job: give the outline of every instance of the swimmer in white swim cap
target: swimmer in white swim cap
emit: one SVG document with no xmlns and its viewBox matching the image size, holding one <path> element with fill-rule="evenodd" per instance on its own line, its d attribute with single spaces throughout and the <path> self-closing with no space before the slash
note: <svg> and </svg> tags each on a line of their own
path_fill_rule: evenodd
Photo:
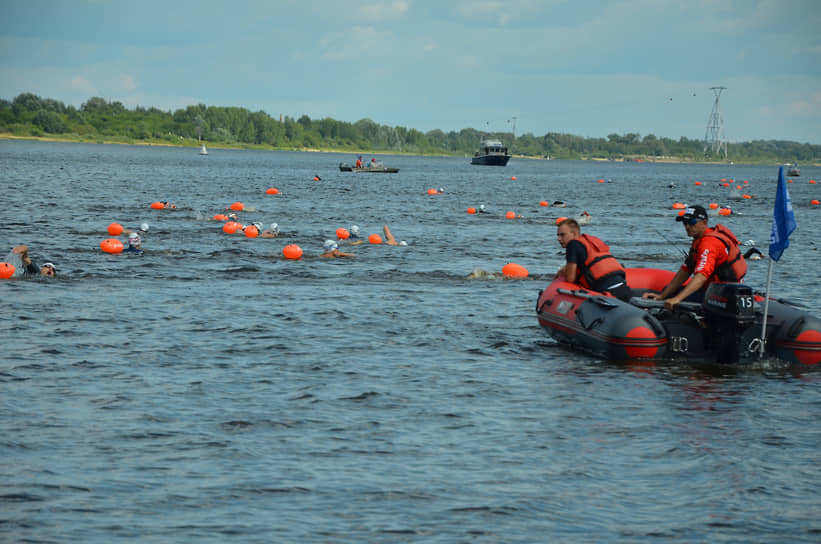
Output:
<svg viewBox="0 0 821 544">
<path fill-rule="evenodd" d="M 318 256 L 326 258 L 349 257 L 354 257 L 355 255 L 351 253 L 347 253 L 339 251 L 337 242 L 329 239 L 324 242 L 323 246 L 324 252 Z"/>
<path fill-rule="evenodd" d="M 143 251 L 141 248 L 141 239 L 140 235 L 135 232 L 133 232 L 128 235 L 128 246 L 122 251 L 125 252 L 142 253 Z"/>
<path fill-rule="evenodd" d="M 257 227 L 261 231 L 259 236 L 265 238 L 274 238 L 278 236 L 280 232 L 279 227 L 277 223 L 272 223 L 268 229 L 262 231 L 262 227 Z"/>
</svg>

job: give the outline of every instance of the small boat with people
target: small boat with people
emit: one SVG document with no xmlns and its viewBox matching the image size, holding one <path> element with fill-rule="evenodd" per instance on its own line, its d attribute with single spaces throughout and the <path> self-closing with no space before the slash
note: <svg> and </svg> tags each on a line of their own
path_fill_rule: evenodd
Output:
<svg viewBox="0 0 821 544">
<path fill-rule="evenodd" d="M 800 175 L 800 170 L 798 166 L 797 162 L 789 166 L 787 175 L 793 177 L 799 177 Z"/>
<path fill-rule="evenodd" d="M 483 138 L 480 144 L 480 148 L 471 159 L 471 164 L 478 165 L 506 166 L 511 156 L 508 152 L 508 149 L 501 140 L 490 138 Z"/>
<path fill-rule="evenodd" d="M 786 301 L 771 297 L 766 302 L 763 294 L 742 283 L 713 283 L 709 285 L 702 303 L 681 302 L 671 310 L 665 308 L 663 301 L 644 299 L 640 295 L 650 290 L 661 291 L 675 275 L 672 271 L 648 268 L 627 268 L 626 280 L 634 295 L 627 303 L 609 294 L 586 289 L 559 277 L 539 293 L 536 309 L 539 324 L 560 344 L 614 361 L 645 360 L 680 360 L 702 364 L 722 364 L 736 365 L 771 357 L 797 365 L 819 365 L 821 361 L 821 320 Z"/>
<path fill-rule="evenodd" d="M 340 163 L 339 166 L 340 171 L 347 172 L 354 172 L 361 173 L 365 172 L 370 173 L 398 173 L 400 168 L 387 167 L 380 161 L 373 159 L 368 163 L 363 164 L 360 156 L 356 163 L 353 165 L 346 163 Z"/>
</svg>

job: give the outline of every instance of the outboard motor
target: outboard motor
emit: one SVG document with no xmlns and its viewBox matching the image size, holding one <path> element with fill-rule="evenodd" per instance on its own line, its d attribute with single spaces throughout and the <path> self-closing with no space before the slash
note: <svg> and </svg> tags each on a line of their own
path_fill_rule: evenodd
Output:
<svg viewBox="0 0 821 544">
<path fill-rule="evenodd" d="M 702 305 L 704 313 L 704 323 L 706 327 L 706 339 L 705 346 L 709 352 L 715 353 L 717 363 L 734 363 L 747 356 L 748 352 L 744 333 L 755 323 L 755 312 L 754 295 L 751 287 L 738 283 L 712 283 L 707 288 Z"/>
</svg>

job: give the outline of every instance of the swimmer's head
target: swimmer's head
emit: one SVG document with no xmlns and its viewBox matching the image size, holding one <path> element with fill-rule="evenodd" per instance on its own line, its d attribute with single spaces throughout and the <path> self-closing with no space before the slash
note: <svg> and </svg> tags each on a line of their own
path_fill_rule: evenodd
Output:
<svg viewBox="0 0 821 544">
<path fill-rule="evenodd" d="M 405 241 L 403 240 L 399 242 L 399 246 L 406 246 L 409 244 Z"/>
<path fill-rule="evenodd" d="M 130 246 L 135 247 L 139 247 L 141 243 L 141 237 L 136 233 L 131 233 L 128 238 L 128 242 Z"/>
<path fill-rule="evenodd" d="M 237 214 L 233 213 L 228 216 L 231 220 L 237 221 L 238 219 Z"/>
<path fill-rule="evenodd" d="M 482 203 L 479 207 L 479 211 L 482 212 L 486 211 L 485 205 L 483 204 Z"/>
<path fill-rule="evenodd" d="M 46 262 L 41 266 L 40 271 L 41 274 L 47 276 L 55 276 L 57 272 L 57 268 L 54 264 L 50 262 Z"/>
<path fill-rule="evenodd" d="M 272 223 L 269 228 L 273 233 L 278 234 L 279 234 L 280 230 L 278 224 L 276 223 Z"/>
<path fill-rule="evenodd" d="M 359 237 L 358 236 L 360 232 L 360 228 L 356 225 L 352 225 L 349 231 L 350 234 L 355 237 Z"/>
<path fill-rule="evenodd" d="M 256 222 L 252 224 L 254 225 L 253 226 L 258 229 L 257 230 L 261 232 L 263 229 L 263 224 L 260 222 Z"/>
<path fill-rule="evenodd" d="M 326 253 L 337 249 L 338 248 L 338 244 L 333 240 L 328 239 L 324 242 L 323 247 Z"/>
<path fill-rule="evenodd" d="M 149 225 L 146 223 L 142 223 L 140 226 L 140 230 L 144 232 L 148 232 L 149 228 Z"/>
</svg>

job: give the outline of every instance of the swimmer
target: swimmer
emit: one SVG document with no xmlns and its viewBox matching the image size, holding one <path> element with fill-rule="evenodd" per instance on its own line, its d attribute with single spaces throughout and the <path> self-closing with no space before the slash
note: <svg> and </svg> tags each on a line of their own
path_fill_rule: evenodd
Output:
<svg viewBox="0 0 821 544">
<path fill-rule="evenodd" d="M 338 244 L 333 240 L 326 240 L 323 246 L 325 252 L 319 255 L 319 257 L 327 258 L 348 257 L 355 257 L 355 255 L 351 253 L 341 252 L 338 248 Z"/>
<path fill-rule="evenodd" d="M 359 245 L 364 243 L 364 240 L 359 237 L 360 233 L 360 227 L 357 225 L 352 225 L 349 231 L 349 238 L 345 240 L 340 240 L 339 244 L 342 243 L 348 245 Z"/>
<path fill-rule="evenodd" d="M 161 201 L 165 209 L 176 209 L 177 207 L 177 205 L 166 201 Z"/>
<path fill-rule="evenodd" d="M 481 204 L 478 209 L 478 213 L 489 213 L 486 208 L 484 204 Z"/>
<path fill-rule="evenodd" d="M 388 226 L 384 224 L 383 228 L 383 232 L 385 236 L 385 242 L 387 245 L 400 246 L 407 246 L 407 242 L 403 240 L 404 241 L 397 242 L 391 232 Z"/>
<path fill-rule="evenodd" d="M 139 232 L 146 233 L 149 231 L 149 227 L 148 223 L 142 223 L 139 228 Z M 138 231 L 127 229 L 123 229 L 122 234 L 127 235 L 129 235 L 133 233 L 138 233 Z"/>
<path fill-rule="evenodd" d="M 128 245 L 124 250 L 123 248 L 123 253 L 129 252 L 130 253 L 142 253 L 145 251 L 141 249 L 141 238 L 139 234 L 131 232 L 128 237 Z"/>
<path fill-rule="evenodd" d="M 280 231 L 277 223 L 272 223 L 268 229 L 262 230 L 261 223 L 259 228 L 260 232 L 259 237 L 266 238 L 275 238 L 279 235 Z"/>
<path fill-rule="evenodd" d="M 40 275 L 50 277 L 56 276 L 57 272 L 56 266 L 52 262 L 47 262 L 39 267 L 32 261 L 28 253 L 28 247 L 24 245 L 18 245 L 12 249 L 5 259 L 5 262 L 12 264 L 20 263 L 20 266 L 16 266 L 15 272 L 11 277 L 23 277 Z"/>
</svg>

